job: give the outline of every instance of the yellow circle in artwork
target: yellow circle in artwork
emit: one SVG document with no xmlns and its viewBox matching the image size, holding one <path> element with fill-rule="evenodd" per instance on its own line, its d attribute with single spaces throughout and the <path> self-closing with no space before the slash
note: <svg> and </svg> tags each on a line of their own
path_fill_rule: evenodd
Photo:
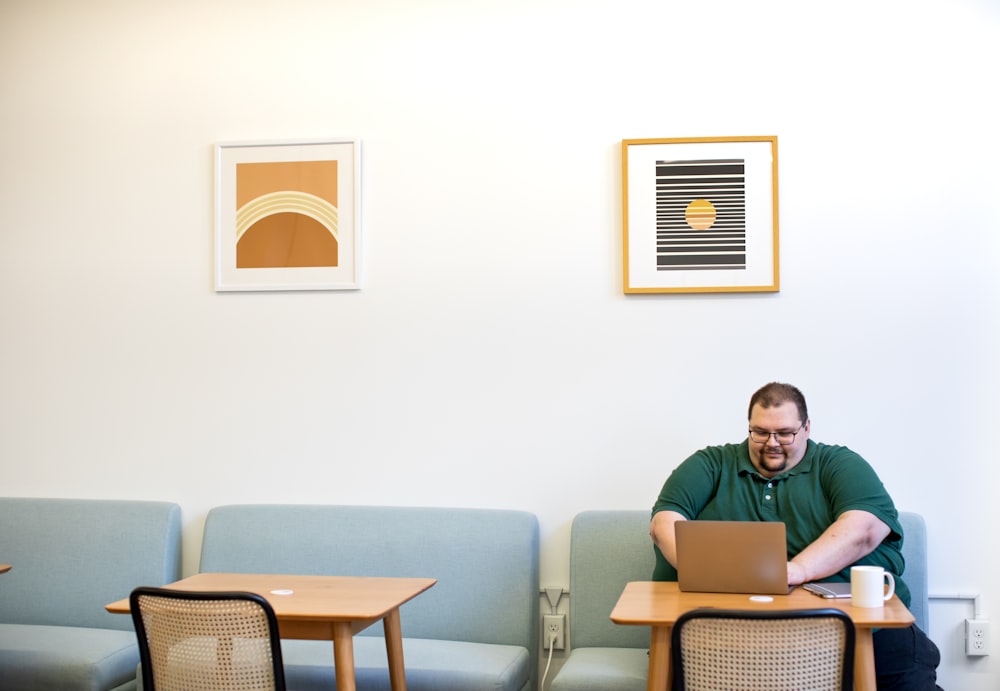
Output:
<svg viewBox="0 0 1000 691">
<path fill-rule="evenodd" d="M 704 230 L 709 228 L 715 223 L 717 215 L 716 208 L 710 201 L 703 199 L 694 199 L 687 207 L 685 211 L 685 219 L 689 226 L 696 230 Z"/>
</svg>

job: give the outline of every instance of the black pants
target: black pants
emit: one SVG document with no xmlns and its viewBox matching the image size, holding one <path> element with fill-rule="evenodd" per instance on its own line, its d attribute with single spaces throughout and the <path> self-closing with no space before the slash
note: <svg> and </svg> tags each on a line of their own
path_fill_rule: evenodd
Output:
<svg viewBox="0 0 1000 691">
<path fill-rule="evenodd" d="M 936 669 L 940 662 L 940 652 L 936 646 L 918 626 L 914 625 L 904 629 L 880 629 L 873 634 L 877 688 L 881 691 L 942 691 L 936 683 Z"/>
</svg>

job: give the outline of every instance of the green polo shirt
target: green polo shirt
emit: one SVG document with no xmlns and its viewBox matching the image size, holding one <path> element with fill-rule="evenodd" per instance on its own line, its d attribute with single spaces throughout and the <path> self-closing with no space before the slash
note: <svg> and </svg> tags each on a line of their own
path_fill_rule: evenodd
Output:
<svg viewBox="0 0 1000 691">
<path fill-rule="evenodd" d="M 792 469 L 773 478 L 765 478 L 756 471 L 749 458 L 748 441 L 742 443 L 708 447 L 697 452 L 680 464 L 667 479 L 653 508 L 653 514 L 663 510 L 677 511 L 688 519 L 778 521 L 785 523 L 789 560 L 818 538 L 842 513 L 851 510 L 863 510 L 873 514 L 889 526 L 891 533 L 874 551 L 855 563 L 881 566 L 895 576 L 897 596 L 909 607 L 911 593 L 901 577 L 905 564 L 900 550 L 903 538 L 897 511 L 887 491 L 872 467 L 860 456 L 846 447 L 822 444 L 809 440 L 804 458 Z M 654 546 L 656 561 L 653 579 L 665 581 L 677 580 L 677 572 Z M 850 571 L 848 567 L 824 580 L 850 582 Z"/>
</svg>

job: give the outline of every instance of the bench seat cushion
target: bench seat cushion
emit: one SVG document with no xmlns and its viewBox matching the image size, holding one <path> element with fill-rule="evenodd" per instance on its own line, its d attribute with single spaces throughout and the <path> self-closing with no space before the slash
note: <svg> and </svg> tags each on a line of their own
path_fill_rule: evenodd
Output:
<svg viewBox="0 0 1000 691">
<path fill-rule="evenodd" d="M 649 658 L 647 649 L 615 648 L 604 648 L 596 647 L 575 649 L 550 686 L 550 691 L 644 691 L 647 687 Z"/>
<path fill-rule="evenodd" d="M 98 691 L 115 688 L 134 679 L 139 658 L 134 632 L 96 628 L 22 624 L 0 624 L 0 689 L 7 691 L 20 691 L 28 689 L 50 689 L 62 691 Z"/>
<path fill-rule="evenodd" d="M 404 638 L 403 648 L 408 691 L 521 691 L 529 683 L 531 660 L 527 650 L 519 646 L 410 638 Z M 334 684 L 333 643 L 328 641 L 283 640 L 282 647 L 288 691 L 329 691 Z M 354 649 L 357 685 L 359 691 L 390 691 L 388 667 L 384 638 L 372 636 L 355 636 Z"/>
</svg>

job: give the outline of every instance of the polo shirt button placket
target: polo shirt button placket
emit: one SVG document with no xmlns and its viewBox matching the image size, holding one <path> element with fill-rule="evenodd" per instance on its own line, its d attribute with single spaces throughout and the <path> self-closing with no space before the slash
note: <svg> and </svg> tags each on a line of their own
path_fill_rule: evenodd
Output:
<svg viewBox="0 0 1000 691">
<path fill-rule="evenodd" d="M 776 495 L 776 483 L 771 480 L 764 482 L 762 490 L 762 511 L 765 515 L 769 514 L 776 517 L 772 520 L 776 520 L 777 511 L 775 495 Z"/>
</svg>

